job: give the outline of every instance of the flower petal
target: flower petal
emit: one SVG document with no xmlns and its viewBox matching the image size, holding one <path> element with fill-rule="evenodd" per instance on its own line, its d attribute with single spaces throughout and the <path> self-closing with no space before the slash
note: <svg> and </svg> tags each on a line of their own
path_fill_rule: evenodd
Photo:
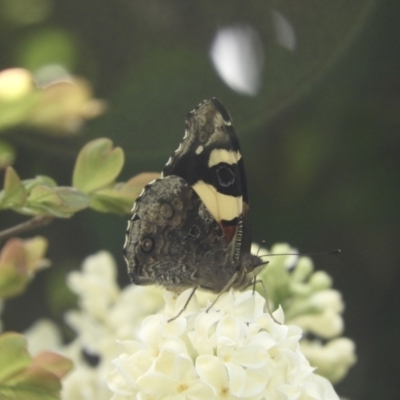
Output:
<svg viewBox="0 0 400 400">
<path fill-rule="evenodd" d="M 202 381 L 213 389 L 214 395 L 221 392 L 221 390 L 226 390 L 229 386 L 229 379 L 227 370 L 223 363 L 217 357 L 208 355 L 203 355 L 196 358 L 196 370 L 199 376 Z"/>
<path fill-rule="evenodd" d="M 245 370 L 241 366 L 234 363 L 224 363 L 227 369 L 229 377 L 229 390 L 232 395 L 239 397 L 241 397 L 246 385 L 246 380 L 247 378 Z"/>
</svg>

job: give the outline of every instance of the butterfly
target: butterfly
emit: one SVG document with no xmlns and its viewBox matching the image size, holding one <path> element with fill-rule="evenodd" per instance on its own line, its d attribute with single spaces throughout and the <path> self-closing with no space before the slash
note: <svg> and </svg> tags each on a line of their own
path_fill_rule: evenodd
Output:
<svg viewBox="0 0 400 400">
<path fill-rule="evenodd" d="M 251 227 L 245 171 L 241 151 L 231 118 L 225 107 L 216 97 L 201 103 L 187 115 L 185 134 L 182 142 L 166 163 L 162 172 L 162 177 L 147 184 L 135 202 L 132 211 L 132 216 L 128 224 L 123 252 L 131 281 L 138 285 L 157 284 L 177 293 L 189 288 L 200 288 L 220 294 L 232 288 L 244 291 L 254 281 L 256 276 L 266 264 L 257 256 L 251 254 Z"/>
</svg>

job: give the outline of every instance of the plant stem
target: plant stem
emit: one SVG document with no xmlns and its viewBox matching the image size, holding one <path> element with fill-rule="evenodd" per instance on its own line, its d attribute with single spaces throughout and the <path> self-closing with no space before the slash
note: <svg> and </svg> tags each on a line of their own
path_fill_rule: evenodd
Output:
<svg viewBox="0 0 400 400">
<path fill-rule="evenodd" d="M 10 237 L 15 236 L 26 231 L 44 226 L 48 225 L 55 217 L 43 216 L 36 216 L 22 223 L 10 228 L 0 231 L 0 242 Z"/>
</svg>

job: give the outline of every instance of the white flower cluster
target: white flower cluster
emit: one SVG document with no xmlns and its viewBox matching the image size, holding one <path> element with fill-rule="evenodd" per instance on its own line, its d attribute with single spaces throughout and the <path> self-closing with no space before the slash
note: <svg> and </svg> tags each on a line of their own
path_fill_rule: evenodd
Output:
<svg viewBox="0 0 400 400">
<path fill-rule="evenodd" d="M 162 306 L 163 302 L 162 294 L 163 290 L 153 287 L 143 287 L 130 285 L 121 291 L 116 280 L 117 267 L 114 260 L 108 252 L 101 252 L 87 258 L 83 263 L 82 272 L 76 271 L 69 273 L 67 283 L 73 292 L 78 295 L 80 309 L 67 312 L 66 321 L 77 333 L 82 346 L 87 352 L 97 355 L 110 354 L 109 349 L 116 348 L 115 341 L 136 337 L 140 328 L 140 324 L 144 317 L 159 310 Z"/>
<path fill-rule="evenodd" d="M 356 362 L 355 345 L 353 341 L 348 338 L 342 337 L 344 326 L 342 314 L 344 310 L 344 304 L 340 292 L 332 288 L 332 278 L 323 271 L 314 271 L 313 261 L 309 257 L 287 256 L 271 256 L 266 258 L 269 262 L 259 276 L 264 282 L 267 288 L 269 300 L 275 305 L 281 305 L 284 310 L 286 322 L 291 325 L 296 325 L 302 329 L 305 337 L 309 333 L 316 339 L 310 340 L 302 338 L 300 342 L 301 350 L 313 366 L 317 368 L 317 373 L 324 376 L 334 383 L 339 382 Z M 285 244 L 278 244 L 273 246 L 270 253 L 254 244 L 252 250 L 263 256 L 294 253 L 298 251 Z"/>
<path fill-rule="evenodd" d="M 171 322 L 167 321 L 180 311 L 192 291 L 188 289 L 177 298 L 170 292 L 165 295 L 166 304 L 163 313 L 150 316 L 143 321 L 139 341 L 125 341 L 121 343 L 124 353 L 114 360 L 115 369 L 109 375 L 109 386 L 114 393 L 113 400 L 153 399 L 245 399 L 249 400 L 266 399 L 300 399 L 339 399 L 329 381 L 322 377 L 314 374 L 314 370 L 300 350 L 299 341 L 302 333 L 300 328 L 276 323 L 270 315 L 265 312 L 265 300 L 257 293 L 250 291 L 239 293 L 231 291 L 223 295 L 208 313 L 199 307 L 195 295 L 181 316 Z M 273 315 L 276 319 L 283 320 L 283 312 L 281 308 Z"/>
<path fill-rule="evenodd" d="M 75 340 L 66 346 L 62 346 L 59 331 L 55 324 L 49 321 L 39 321 L 25 334 L 28 340 L 30 354 L 35 354 L 44 349 L 56 351 L 70 358 L 74 363 L 74 370 L 63 379 L 62 400 L 109 400 L 112 394 L 107 386 L 106 379 L 111 367 L 111 361 L 121 353 L 117 340 L 137 338 L 142 320 L 149 315 L 159 310 L 163 303 L 162 290 L 154 287 L 147 288 L 130 285 L 121 290 L 116 281 L 116 267 L 115 262 L 110 254 L 103 251 L 87 258 L 84 262 L 81 270 L 69 273 L 67 282 L 71 290 L 78 295 L 80 309 L 69 311 L 66 316 L 66 322 L 76 333 Z M 97 366 L 90 365 L 83 353 L 98 359 Z"/>
<path fill-rule="evenodd" d="M 180 317 L 168 323 L 168 319 L 177 315 L 183 307 L 191 291 L 187 291 L 178 296 L 153 287 L 129 286 L 120 290 L 116 281 L 116 264 L 108 252 L 100 252 L 84 260 L 82 270 L 68 274 L 68 286 L 78 297 L 79 309 L 67 312 L 66 321 L 76 333 L 76 338 L 68 345 L 62 345 L 58 329 L 50 322 L 38 322 L 26 334 L 31 355 L 43 349 L 58 351 L 74 361 L 74 370 L 63 381 L 62 400 L 112 400 L 207 399 L 277 399 L 281 400 L 338 399 L 329 381 L 315 374 L 309 363 L 332 382 L 340 380 L 355 361 L 354 345 L 351 340 L 339 336 L 343 329 L 342 313 L 343 304 L 339 293 L 332 289 L 329 276 L 321 272 L 314 272 L 310 259 L 293 257 L 269 257 L 270 262 L 260 275 L 266 285 L 270 303 L 283 306 L 273 316 L 282 322 L 284 313 L 287 325 L 277 324 L 265 310 L 264 298 L 250 291 L 242 293 L 231 292 L 222 296 L 208 313 L 204 311 L 216 295 L 198 291 Z M 301 338 L 302 330 L 319 336 L 325 340 L 309 342 Z M 286 253 L 292 251 L 287 245 L 273 247 L 272 253 Z M 87 355 L 95 357 L 96 365 L 88 363 Z"/>
</svg>

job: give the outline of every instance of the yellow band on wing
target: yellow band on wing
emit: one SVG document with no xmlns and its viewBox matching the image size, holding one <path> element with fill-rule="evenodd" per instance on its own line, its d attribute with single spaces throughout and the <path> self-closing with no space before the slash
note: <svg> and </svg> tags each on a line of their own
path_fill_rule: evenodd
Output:
<svg viewBox="0 0 400 400">
<path fill-rule="evenodd" d="M 199 196 L 215 219 L 218 221 L 225 220 L 229 221 L 240 216 L 242 212 L 242 207 L 243 201 L 242 196 L 238 197 L 223 194 L 218 192 L 214 186 L 207 184 L 202 181 L 198 181 L 193 187 L 193 188 Z"/>
<path fill-rule="evenodd" d="M 212 168 L 211 167 L 218 164 L 222 162 L 232 165 L 238 163 L 239 159 L 240 161 L 241 156 L 240 152 L 237 152 L 224 149 L 213 149 L 210 154 L 208 163 L 208 167 Z"/>
</svg>

